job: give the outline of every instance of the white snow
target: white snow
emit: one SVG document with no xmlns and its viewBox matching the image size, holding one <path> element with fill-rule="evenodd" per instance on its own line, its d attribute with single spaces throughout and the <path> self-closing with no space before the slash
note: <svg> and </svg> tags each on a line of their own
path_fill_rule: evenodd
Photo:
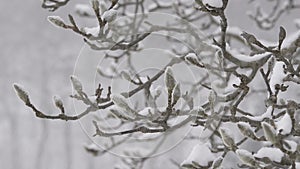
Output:
<svg viewBox="0 0 300 169">
<path fill-rule="evenodd" d="M 246 117 L 252 120 L 261 121 L 265 118 L 271 118 L 272 107 L 270 105 L 265 112 L 264 114 L 263 112 L 263 114 L 259 116 L 256 116 L 252 117 L 254 116 L 249 116 L 247 115 Z"/>
<path fill-rule="evenodd" d="M 195 108 L 189 111 L 191 112 L 187 113 L 191 116 L 199 116 L 199 112 L 198 114 L 199 110 L 200 112 L 204 112 L 205 110 L 201 107 L 197 107 L 199 108 Z"/>
<path fill-rule="evenodd" d="M 186 53 L 190 50 L 189 47 L 185 46 L 182 46 L 179 51 L 184 52 L 182 53 Z M 177 47 L 176 49 L 178 49 Z"/>
<path fill-rule="evenodd" d="M 104 12 L 102 16 L 104 21 L 110 22 L 114 21 L 117 17 L 117 10 L 111 9 L 109 10 Z"/>
<path fill-rule="evenodd" d="M 292 128 L 292 121 L 289 115 L 287 113 L 277 122 L 275 122 L 277 128 L 276 132 L 277 131 L 278 134 L 281 129 L 281 134 L 289 134 L 291 132 Z"/>
<path fill-rule="evenodd" d="M 154 85 L 151 85 L 150 88 L 150 92 L 152 96 L 157 96 L 161 94 L 162 92 L 162 88 L 163 90 L 162 86 L 158 86 L 154 87 Z"/>
<path fill-rule="evenodd" d="M 136 82 L 139 82 L 139 79 L 142 83 L 146 83 L 149 79 L 146 77 L 140 76 L 138 81 L 138 77 L 137 79 L 135 76 L 133 80 Z"/>
<path fill-rule="evenodd" d="M 157 3 L 153 3 L 148 5 L 146 11 L 151 11 L 158 7 L 158 5 L 161 7 L 169 7 L 173 5 L 174 7 L 174 2 L 172 1 L 168 2 L 170 1 L 159 1 L 157 5 Z"/>
<path fill-rule="evenodd" d="M 230 25 L 227 29 L 227 33 L 239 36 L 244 32 L 240 29 L 242 28 L 236 27 L 230 27 Z"/>
<path fill-rule="evenodd" d="M 146 77 L 140 77 L 140 81 L 141 79 L 142 83 L 146 83 L 148 80 L 148 78 Z"/>
<path fill-rule="evenodd" d="M 240 37 L 241 35 L 244 31 L 239 27 L 232 26 L 228 26 L 227 30 L 227 34 L 228 34 Z M 217 35 L 221 33 L 221 30 L 220 29 L 216 29 L 213 33 L 215 35 Z M 215 22 L 219 23 L 220 21 L 218 17 L 212 17 L 212 18 Z"/>
<path fill-rule="evenodd" d="M 241 125 L 246 128 L 252 129 L 252 128 L 249 123 L 243 122 L 238 122 L 239 125 Z"/>
<path fill-rule="evenodd" d="M 153 4 L 149 4 L 147 7 L 147 10 L 150 11 L 155 10 L 153 9 L 157 8 L 157 4 L 155 3 L 151 3 Z"/>
<path fill-rule="evenodd" d="M 261 23 L 262 27 L 266 27 L 267 28 L 272 27 L 273 24 L 268 22 L 263 22 Z M 263 19 L 263 18 L 262 17 L 262 19 Z"/>
<path fill-rule="evenodd" d="M 195 53 L 188 53 L 185 57 L 185 58 L 189 58 L 196 59 L 197 61 L 198 58 Z"/>
<path fill-rule="evenodd" d="M 130 107 L 130 104 L 127 99 L 120 94 L 112 94 L 111 99 L 115 105 L 116 105 L 121 108 L 121 109 L 125 111 L 124 114 L 125 112 L 127 116 L 128 115 L 131 117 L 136 116 L 136 114 L 137 112 Z"/>
<path fill-rule="evenodd" d="M 222 7 L 222 1 L 220 0 L 203 0 L 204 5 L 205 4 L 208 4 L 215 7 Z"/>
<path fill-rule="evenodd" d="M 236 152 L 239 156 L 242 155 L 240 156 L 245 156 L 252 157 L 252 154 L 246 150 L 242 149 L 238 149 Z"/>
<path fill-rule="evenodd" d="M 294 41 L 300 37 L 300 31 L 297 31 L 295 32 L 290 35 L 286 37 L 282 45 L 282 48 L 290 47 L 290 46 Z"/>
<path fill-rule="evenodd" d="M 202 65 L 202 64 L 195 53 L 189 53 L 185 56 L 185 60 L 190 63 L 194 65 L 198 65 L 196 66 L 201 65 Z"/>
<path fill-rule="evenodd" d="M 111 62 L 109 67 L 106 68 L 104 73 L 106 74 L 104 75 L 111 76 L 116 76 L 118 73 L 118 64 L 114 62 Z M 98 73 L 100 71 L 102 71 L 100 67 L 98 67 L 97 69 Z"/>
<path fill-rule="evenodd" d="M 167 106 L 160 106 L 156 108 L 158 109 L 157 110 L 160 112 L 161 112 L 165 111 Z"/>
<path fill-rule="evenodd" d="M 83 30 L 86 34 L 90 34 L 94 36 L 95 37 L 97 37 L 99 33 L 100 27 L 98 26 L 96 27 L 84 27 Z"/>
<path fill-rule="evenodd" d="M 149 107 L 147 107 L 138 112 L 138 114 L 145 116 L 149 115 L 150 113 L 154 113 L 153 108 Z"/>
<path fill-rule="evenodd" d="M 118 163 L 116 164 L 115 164 L 113 168 L 116 169 L 130 169 L 128 165 L 123 163 Z"/>
<path fill-rule="evenodd" d="M 202 143 L 195 145 L 190 155 L 180 164 L 182 165 L 187 164 L 191 164 L 193 160 L 194 161 L 203 166 L 207 166 L 209 162 L 214 161 L 217 157 L 218 156 L 210 151 L 208 143 L 202 144 Z"/>
<path fill-rule="evenodd" d="M 167 7 L 173 5 L 173 1 L 161 1 L 160 0 L 159 5 L 163 7 Z"/>
<path fill-rule="evenodd" d="M 79 14 L 80 15 L 89 16 L 94 15 L 93 9 L 89 6 L 91 5 L 85 4 L 76 4 L 75 7 L 75 12 Z"/>
<path fill-rule="evenodd" d="M 93 102 L 95 102 L 97 98 L 97 96 L 89 96 L 88 99 Z"/>
<path fill-rule="evenodd" d="M 284 144 L 283 144 L 285 149 L 289 150 L 290 151 L 295 152 L 297 149 L 298 144 L 294 141 L 290 140 L 284 140 L 284 142 L 290 146 L 290 148 L 288 147 Z"/>
<path fill-rule="evenodd" d="M 263 39 L 259 39 L 260 42 L 266 46 L 277 46 L 278 44 L 278 42 L 274 41 L 270 41 Z"/>
<path fill-rule="evenodd" d="M 280 84 L 283 83 L 283 80 L 286 76 L 286 74 L 284 74 L 283 65 L 285 64 L 282 62 L 275 61 L 275 63 L 271 77 L 270 82 L 269 81 L 270 85 L 270 86 L 273 92 L 275 91 L 275 86 L 276 84 Z"/>
<path fill-rule="evenodd" d="M 252 56 L 246 55 L 241 53 L 235 49 L 230 49 L 232 48 L 228 47 L 228 53 L 229 53 L 234 57 L 239 60 L 246 62 L 250 62 L 257 61 L 263 58 L 268 56 L 269 55 L 271 54 L 268 52 L 264 52 L 266 53 L 259 54 Z"/>
<path fill-rule="evenodd" d="M 145 46 L 143 42 L 139 42 L 138 45 L 138 46 L 137 50 L 141 50 L 145 48 Z"/>
<path fill-rule="evenodd" d="M 128 104 L 125 98 L 121 95 L 117 94 L 113 94 L 111 97 L 112 100 L 114 104 L 122 108 L 126 107 L 127 109 L 128 105 Z"/>
<path fill-rule="evenodd" d="M 139 140 L 145 140 L 145 141 L 153 139 L 160 137 L 161 137 L 161 133 L 143 133 L 145 134 L 139 135 L 134 139 Z M 140 146 L 139 148 L 141 148 Z"/>
<path fill-rule="evenodd" d="M 193 8 L 187 8 L 182 10 L 185 15 L 190 15 L 196 10 Z M 174 3 L 173 4 L 174 6 Z"/>
<path fill-rule="evenodd" d="M 262 158 L 267 157 L 271 160 L 277 162 L 281 162 L 281 160 L 284 156 L 284 154 L 280 149 L 271 147 L 262 147 L 254 156 L 258 158 Z"/>
<path fill-rule="evenodd" d="M 100 150 L 98 146 L 96 144 L 92 143 L 90 144 L 86 144 L 83 146 L 89 150 L 93 150 L 98 151 Z"/>
<path fill-rule="evenodd" d="M 299 169 L 300 169 L 300 162 L 296 162 L 295 165 L 296 163 L 296 167 L 294 168 Z M 288 169 L 292 169 L 292 166 L 288 168 Z"/>
</svg>

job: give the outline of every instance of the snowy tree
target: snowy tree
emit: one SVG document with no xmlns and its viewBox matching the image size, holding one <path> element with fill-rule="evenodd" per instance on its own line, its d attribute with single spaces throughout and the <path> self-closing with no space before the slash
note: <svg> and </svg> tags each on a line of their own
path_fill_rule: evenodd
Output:
<svg viewBox="0 0 300 169">
<path fill-rule="evenodd" d="M 75 92 L 69 96 L 77 103 L 85 108 L 80 113 L 71 113 L 59 96 L 54 96 L 54 105 L 59 113 L 47 113 L 39 109 L 34 103 L 34 98 L 30 98 L 30 92 L 17 83 L 13 85 L 18 96 L 35 114 L 37 118 L 70 121 L 87 119 L 93 128 L 93 143 L 84 145 L 85 150 L 93 155 L 102 157 L 109 152 L 118 153 L 118 163 L 111 164 L 110 168 L 149 168 L 153 166 L 165 166 L 171 168 L 300 168 L 299 144 L 300 128 L 299 110 L 300 106 L 298 88 L 300 81 L 300 62 L 299 58 L 300 32 L 288 32 L 284 25 L 277 25 L 280 18 L 300 8 L 300 4 L 294 0 L 284 1 L 277 0 L 240 2 L 257 4 L 255 11 L 248 14 L 255 25 L 262 30 L 276 29 L 277 33 L 273 35 L 273 41 L 266 40 L 260 35 L 231 24 L 228 14 L 230 4 L 237 1 L 221 0 L 210 1 L 202 0 L 175 0 L 166 2 L 161 0 L 93 0 L 88 4 L 76 4 L 75 9 L 79 19 L 70 14 L 67 19 L 57 16 L 49 16 L 48 20 L 56 27 L 72 31 L 83 38 L 86 45 L 101 56 L 102 62 L 95 70 L 97 77 L 94 92 L 88 91 L 88 86 L 94 86 L 82 82 L 80 75 L 70 75 L 70 81 Z M 54 12 L 68 4 L 69 0 L 60 1 L 44 0 L 42 7 Z M 94 18 L 94 26 L 81 26 L 79 21 L 88 20 Z M 264 10 L 258 3 L 267 3 L 273 5 L 270 9 Z M 146 52 L 154 47 L 164 52 Z M 295 19 L 296 27 L 300 28 L 299 19 Z M 162 160 L 158 165 L 156 155 Z"/>
</svg>

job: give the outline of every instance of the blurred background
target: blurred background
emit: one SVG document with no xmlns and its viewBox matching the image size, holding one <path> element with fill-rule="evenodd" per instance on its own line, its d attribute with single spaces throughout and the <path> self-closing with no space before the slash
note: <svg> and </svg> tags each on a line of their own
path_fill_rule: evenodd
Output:
<svg viewBox="0 0 300 169">
<path fill-rule="evenodd" d="M 110 156 L 98 158 L 86 153 L 82 145 L 91 142 L 84 133 L 77 122 L 52 121 L 37 119 L 30 109 L 24 106 L 23 102 L 18 99 L 11 85 L 16 82 L 22 84 L 30 92 L 30 96 L 35 104 L 43 111 L 57 113 L 52 103 L 52 99 L 53 95 L 58 94 L 62 97 L 68 110 L 72 111 L 72 100 L 67 97 L 73 92 L 69 81 L 69 77 L 73 72 L 77 57 L 84 43 L 82 38 L 68 31 L 54 27 L 47 21 L 47 15 L 54 15 L 41 7 L 41 1 L 37 0 L 28 0 L 21 2 L 16 0 L 0 1 L 0 30 L 1 34 L 0 39 L 0 111 L 0 162 L 1 168 L 12 169 L 30 168 L 31 169 L 90 169 L 103 167 L 104 160 Z M 269 31 L 264 31 L 257 28 L 253 21 L 249 19 L 245 12 L 248 10 L 254 10 L 253 5 L 249 5 L 247 1 L 235 0 L 229 1 L 228 15 L 229 25 L 238 26 L 243 30 L 257 35 L 271 41 L 277 41 L 277 34 L 279 25 L 283 25 L 286 29 L 288 35 L 297 30 L 293 22 L 290 18 L 295 18 L 300 17 L 300 11 L 294 11 L 280 18 L 279 24 Z M 67 18 L 67 13 L 73 13 L 73 9 L 76 3 L 81 1 L 72 1 L 66 6 L 58 10 L 55 15 L 59 15 L 63 18 Z M 268 5 L 266 2 L 266 9 Z"/>
<path fill-rule="evenodd" d="M 30 0 L 23 2 L 14 0 L 12 1 L 0 1 L 1 38 L 0 43 L 0 84 L 1 88 L 0 117 L 0 160 L 1 168 L 13 169 L 30 168 L 42 169 L 51 168 L 63 169 L 78 168 L 93 168 L 93 159 L 90 154 L 86 153 L 82 146 L 88 140 L 76 122 L 50 121 L 41 120 L 36 118 L 30 109 L 26 108 L 22 102 L 17 98 L 11 84 L 15 82 L 22 84 L 30 93 L 32 100 L 38 107 L 46 112 L 52 112 L 57 113 L 52 103 L 52 98 L 54 94 L 58 94 L 62 96 L 67 107 L 71 107 L 70 99 L 66 99 L 71 92 L 71 86 L 69 82 L 69 77 L 72 73 L 76 58 L 83 44 L 82 39 L 70 32 L 58 29 L 52 26 L 47 20 L 47 16 L 51 15 L 48 11 L 41 8 L 41 1 L 37 0 Z M 61 10 L 57 12 L 65 16 L 67 13 Z"/>
</svg>

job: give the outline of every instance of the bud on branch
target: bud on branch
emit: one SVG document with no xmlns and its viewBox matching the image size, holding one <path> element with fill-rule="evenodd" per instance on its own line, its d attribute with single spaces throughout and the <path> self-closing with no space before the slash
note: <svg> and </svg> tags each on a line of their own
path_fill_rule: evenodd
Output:
<svg viewBox="0 0 300 169">
<path fill-rule="evenodd" d="M 48 21 L 54 25 L 54 26 L 59 27 L 66 28 L 67 27 L 62 18 L 58 16 L 48 16 Z"/>
<path fill-rule="evenodd" d="M 233 137 L 230 135 L 229 131 L 227 131 L 224 129 L 220 129 L 220 132 L 222 140 L 225 146 L 232 150 L 236 147 L 235 144 Z"/>
<path fill-rule="evenodd" d="M 171 67 L 167 67 L 165 71 L 165 84 L 167 88 L 168 91 L 172 91 L 174 88 L 176 84 L 176 80 L 174 79 L 173 72 Z"/>
<path fill-rule="evenodd" d="M 59 108 L 62 113 L 64 114 L 64 109 L 62 100 L 60 96 L 56 95 L 53 97 L 54 105 L 58 108 Z"/>
<path fill-rule="evenodd" d="M 13 86 L 15 90 L 16 93 L 19 97 L 25 104 L 29 104 L 30 102 L 30 100 L 28 94 L 23 88 L 22 86 L 16 83 L 14 83 Z"/>
<path fill-rule="evenodd" d="M 77 76 L 73 75 L 69 78 L 71 78 L 71 81 L 74 88 L 78 93 L 81 93 L 83 89 L 82 85 L 80 81 Z"/>
<path fill-rule="evenodd" d="M 264 133 L 264 135 L 267 141 L 269 141 L 274 144 L 275 144 L 279 141 L 278 140 L 276 136 L 275 131 L 271 125 L 265 122 L 262 122 L 262 126 Z"/>
</svg>

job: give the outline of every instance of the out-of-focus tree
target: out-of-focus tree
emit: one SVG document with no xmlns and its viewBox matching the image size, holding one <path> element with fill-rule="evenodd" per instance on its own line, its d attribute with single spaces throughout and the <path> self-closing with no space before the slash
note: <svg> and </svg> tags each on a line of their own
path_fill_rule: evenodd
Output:
<svg viewBox="0 0 300 169">
<path fill-rule="evenodd" d="M 69 112 L 62 99 L 57 95 L 53 100 L 59 114 L 49 114 L 39 109 L 34 103 L 34 99 L 30 98 L 28 93 L 20 84 L 14 84 L 15 91 L 25 105 L 32 109 L 38 119 L 73 121 L 91 117 L 90 123 L 94 128 L 94 137 L 109 140 L 102 150 L 94 144 L 83 147 L 94 156 L 102 156 L 113 149 L 117 149 L 123 145 L 136 145 L 128 150 L 123 150 L 120 163 L 116 164 L 115 168 L 146 168 L 152 156 L 159 154 L 172 134 L 184 128 L 192 128 L 182 139 L 195 145 L 190 154 L 181 162 L 171 158 L 165 165 L 181 168 L 218 168 L 222 166 L 234 168 L 296 168 L 300 166 L 299 145 L 300 128 L 299 123 L 299 96 L 296 91 L 300 82 L 300 65 L 299 58 L 300 34 L 287 32 L 284 26 L 278 26 L 275 42 L 269 42 L 258 36 L 253 32 L 245 32 L 228 21 L 227 12 L 230 0 L 209 1 L 199 0 L 176 0 L 167 2 L 156 0 L 92 0 L 90 4 L 80 4 L 76 6 L 76 13 L 83 19 L 95 18 L 95 27 L 80 26 L 77 18 L 70 14 L 67 22 L 58 16 L 49 16 L 48 20 L 57 27 L 71 31 L 83 37 L 84 41 L 92 50 L 103 54 L 103 64 L 96 70 L 101 81 L 92 94 L 75 74 L 70 77 L 74 92 L 70 97 L 86 108 L 77 114 Z M 259 6 L 249 16 L 260 29 L 268 30 L 277 26 L 277 21 L 285 14 L 300 8 L 300 3 L 293 1 L 268 0 L 274 5 L 267 13 Z M 148 59 L 160 65 L 166 60 L 166 64 L 150 73 L 141 72 L 137 67 L 144 63 L 134 61 L 148 49 L 146 45 L 158 35 L 163 36 L 159 41 L 161 49 L 168 52 L 159 56 L 147 55 Z M 54 12 L 68 4 L 69 0 L 60 1 L 44 0 L 42 7 Z M 103 81 L 109 79 L 122 85 L 130 83 L 128 89 L 119 89 Z M 152 146 L 145 148 L 137 146 L 142 142 L 153 142 Z M 248 3 L 260 3 L 253 0 Z M 186 150 L 182 147 L 178 152 Z M 300 20 L 295 20 L 298 25 Z"/>
</svg>

